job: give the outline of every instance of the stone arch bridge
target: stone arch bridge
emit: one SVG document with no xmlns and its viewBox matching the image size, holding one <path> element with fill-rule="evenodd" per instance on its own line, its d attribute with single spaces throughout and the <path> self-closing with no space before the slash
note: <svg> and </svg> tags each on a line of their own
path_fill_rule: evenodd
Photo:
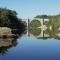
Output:
<svg viewBox="0 0 60 60">
<path fill-rule="evenodd" d="M 34 19 L 23 19 L 21 20 L 24 21 L 27 23 L 27 35 L 29 35 L 28 28 L 29 22 L 30 24 L 32 20 L 33 21 L 35 19 L 36 20 L 40 21 L 41 25 L 41 26 L 37 28 L 41 28 L 41 32 L 39 36 L 36 37 L 41 37 L 46 36 L 44 37 L 48 37 L 50 36 L 45 34 L 43 35 L 45 29 L 46 31 L 47 26 L 46 28 L 46 25 L 43 24 L 47 21 L 48 23 L 49 19 L 45 19 L 35 18 Z"/>
</svg>

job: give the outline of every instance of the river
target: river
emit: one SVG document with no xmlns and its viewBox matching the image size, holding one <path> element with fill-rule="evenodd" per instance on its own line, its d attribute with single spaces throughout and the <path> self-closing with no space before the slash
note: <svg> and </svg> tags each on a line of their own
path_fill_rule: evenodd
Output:
<svg viewBox="0 0 60 60">
<path fill-rule="evenodd" d="M 17 37 L 19 38 L 5 38 L 7 39 L 0 38 L 0 60 L 60 60 L 60 40 L 58 39 L 46 37 L 47 38 L 42 37 L 38 38 L 37 37 L 33 35 L 29 35 L 29 36 L 25 34 L 22 34 L 24 35 Z"/>
</svg>

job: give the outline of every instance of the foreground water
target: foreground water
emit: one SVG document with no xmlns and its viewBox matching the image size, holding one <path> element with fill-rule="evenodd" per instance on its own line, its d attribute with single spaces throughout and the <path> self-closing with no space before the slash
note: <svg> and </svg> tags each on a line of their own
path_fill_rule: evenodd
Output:
<svg viewBox="0 0 60 60">
<path fill-rule="evenodd" d="M 37 37 L 31 36 L 29 37 L 30 36 L 24 35 L 22 37 L 19 37 L 16 39 L 14 41 L 13 39 L 10 39 L 13 40 L 12 43 L 10 43 L 10 45 L 6 43 L 9 43 L 10 41 L 7 42 L 6 40 L 8 40 L 8 39 L 2 40 L 6 42 L 5 45 L 3 44 L 1 45 L 1 43 L 0 43 L 0 60 L 60 60 L 60 40 L 54 39 L 54 38 L 49 39 L 48 37 L 47 39 L 40 38 L 40 39 L 35 38 Z M 0 41 L 2 41 L 1 38 Z M 1 46 L 2 46 L 2 47 Z"/>
</svg>

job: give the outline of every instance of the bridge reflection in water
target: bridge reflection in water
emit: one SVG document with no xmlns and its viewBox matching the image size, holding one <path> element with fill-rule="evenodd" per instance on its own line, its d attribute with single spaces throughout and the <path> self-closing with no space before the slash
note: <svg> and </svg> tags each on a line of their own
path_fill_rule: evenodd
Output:
<svg viewBox="0 0 60 60">
<path fill-rule="evenodd" d="M 46 32 L 42 30 L 41 33 L 39 33 L 38 35 L 34 35 L 32 32 L 31 33 L 29 29 L 28 34 L 29 38 L 30 36 L 34 36 L 38 39 L 46 39 L 51 38 L 49 39 L 53 38 L 59 40 L 60 40 L 60 34 L 56 32 L 52 32 L 54 33 L 50 32 L 46 33 Z"/>
<path fill-rule="evenodd" d="M 13 36 L 11 37 L 6 37 L 8 38 L 4 37 L 4 38 L 0 37 L 0 54 L 3 55 L 7 53 L 8 51 L 9 53 L 9 49 L 17 46 L 18 42 L 17 41 L 18 37 L 20 40 L 20 37 L 22 37 L 23 34 L 19 35 L 21 36 L 14 37 Z M 38 34 L 40 35 L 35 35 L 30 32 L 30 30 L 28 30 L 28 34 L 29 37 L 33 35 L 34 36 L 38 39 L 44 39 L 51 38 L 55 38 L 60 39 L 60 35 L 59 37 L 57 36 L 58 37 L 55 36 L 53 37 L 48 34 L 45 33 L 45 31 L 41 31 L 43 32 Z M 27 31 L 24 33 L 25 35 L 27 32 Z"/>
<path fill-rule="evenodd" d="M 50 38 L 49 34 L 45 34 L 45 32 L 44 31 L 40 31 L 42 32 L 38 35 L 36 35 L 36 36 L 29 31 L 28 30 L 28 35 L 29 37 L 33 35 L 34 36 L 38 39 L 39 39 L 43 38 L 42 39 L 46 38 Z"/>
</svg>

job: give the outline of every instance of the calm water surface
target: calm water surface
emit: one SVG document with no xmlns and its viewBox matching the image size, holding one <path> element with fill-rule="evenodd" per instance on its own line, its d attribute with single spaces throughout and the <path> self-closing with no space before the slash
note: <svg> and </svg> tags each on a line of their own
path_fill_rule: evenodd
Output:
<svg viewBox="0 0 60 60">
<path fill-rule="evenodd" d="M 23 35 L 22 37 L 18 37 L 16 40 L 10 39 L 13 40 L 12 42 L 12 44 L 10 43 L 10 45 L 6 43 L 5 43 L 5 45 L 3 45 L 3 44 L 1 45 L 1 43 L 0 43 L 0 60 L 60 60 L 60 40 L 54 39 L 54 38 L 51 38 L 51 39 L 47 38 L 47 39 L 43 39 L 42 37 L 41 39 L 38 39 L 36 37 L 32 36 L 29 37 L 27 35 Z M 0 41 L 1 41 L 1 40 Z M 6 42 L 6 41 L 5 41 Z M 8 42 L 9 42 L 9 41 Z M 7 45 L 6 45 L 7 44 Z M 6 46 L 5 45 L 6 45 Z M 1 46 L 2 46 L 2 47 Z M 5 47 L 4 46 L 5 46 Z"/>
</svg>

